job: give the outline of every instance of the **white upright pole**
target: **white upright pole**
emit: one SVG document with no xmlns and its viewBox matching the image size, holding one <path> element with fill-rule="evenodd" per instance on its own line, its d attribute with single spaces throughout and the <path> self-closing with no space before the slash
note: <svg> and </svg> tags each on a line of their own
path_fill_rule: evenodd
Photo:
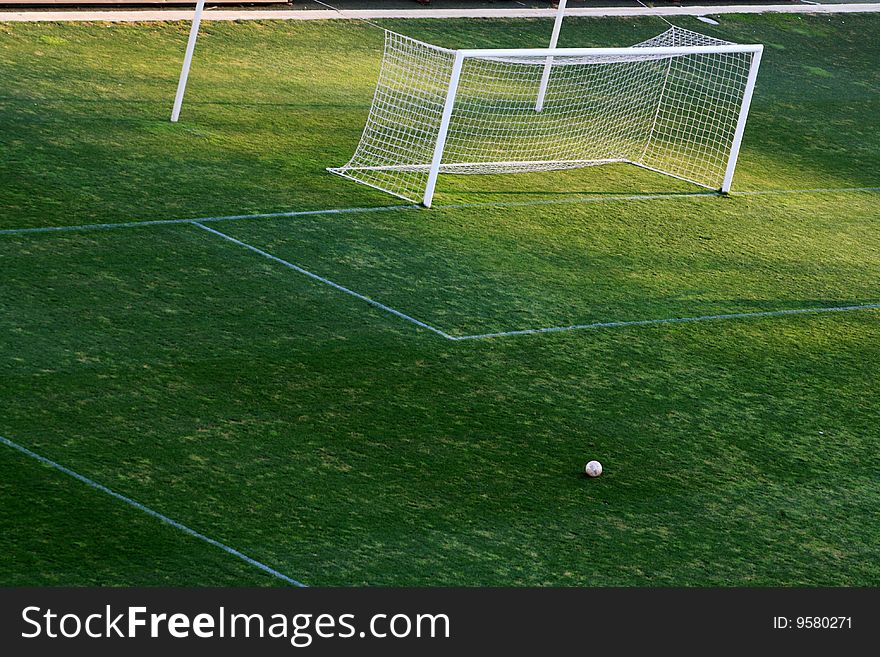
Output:
<svg viewBox="0 0 880 657">
<path fill-rule="evenodd" d="M 543 108 L 546 92 L 552 68 L 553 57 L 551 56 L 546 58 L 535 109 L 536 112 L 541 112 Z M 552 32 L 549 48 L 553 49 L 556 48 L 564 16 L 567 0 L 558 0 L 558 7 Z"/>
<path fill-rule="evenodd" d="M 171 117 L 171 122 L 177 122 L 180 114 L 192 58 L 199 30 L 202 13 L 204 8 L 205 0 L 197 0 L 197 2 L 189 36 L 183 64 L 178 85 Z"/>
<path fill-rule="evenodd" d="M 721 190 L 722 193 L 728 193 L 731 187 L 738 156 L 750 106 L 763 50 L 762 45 L 754 52 L 740 109 L 737 125 L 735 131 L 730 154 Z"/>
<path fill-rule="evenodd" d="M 423 201 L 425 207 L 430 208 L 441 163 L 458 86 L 465 53 L 457 50 L 454 62 L 446 97 L 440 125 L 431 164 Z"/>
</svg>

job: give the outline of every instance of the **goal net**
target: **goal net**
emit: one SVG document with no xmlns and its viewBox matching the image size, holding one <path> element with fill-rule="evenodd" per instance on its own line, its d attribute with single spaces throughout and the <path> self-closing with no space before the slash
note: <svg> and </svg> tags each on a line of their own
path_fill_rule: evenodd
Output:
<svg viewBox="0 0 880 657">
<path fill-rule="evenodd" d="M 628 48 L 449 50 L 386 31 L 384 59 L 369 116 L 358 147 L 348 164 L 330 171 L 403 198 L 430 206 L 438 175 L 529 172 L 574 168 L 617 162 L 630 163 L 710 188 L 728 191 L 762 50 L 761 45 L 738 45 L 674 27 L 656 37 Z"/>
</svg>

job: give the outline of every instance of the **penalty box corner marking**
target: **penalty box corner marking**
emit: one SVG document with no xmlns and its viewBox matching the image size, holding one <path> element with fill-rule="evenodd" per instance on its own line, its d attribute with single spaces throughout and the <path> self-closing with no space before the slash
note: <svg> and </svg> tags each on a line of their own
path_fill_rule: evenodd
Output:
<svg viewBox="0 0 880 657">
<path fill-rule="evenodd" d="M 215 235 L 264 257 L 337 290 L 362 301 L 374 307 L 450 340 L 457 338 L 435 327 L 353 290 L 312 272 L 302 267 L 242 241 L 229 235 L 198 222 L 194 220 L 193 225 Z"/>
<path fill-rule="evenodd" d="M 307 270 L 302 267 L 201 223 L 193 220 L 192 225 L 264 257 L 379 309 L 451 341 L 466 341 L 563 332 L 699 322 L 757 318 L 766 318 L 799 315 L 863 311 L 880 309 L 880 304 L 866 304 L 826 307 L 814 307 L 735 313 L 622 321 L 613 321 L 564 326 L 554 326 L 463 335 L 453 335 L 324 277 Z"/>
</svg>

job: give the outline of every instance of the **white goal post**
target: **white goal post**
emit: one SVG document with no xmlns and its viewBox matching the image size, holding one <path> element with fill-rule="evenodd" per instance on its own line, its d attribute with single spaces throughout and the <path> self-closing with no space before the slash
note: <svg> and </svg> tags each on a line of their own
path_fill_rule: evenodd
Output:
<svg viewBox="0 0 880 657">
<path fill-rule="evenodd" d="M 723 192 L 729 192 L 764 46 L 733 44 L 674 26 L 654 38 L 627 48 L 445 49 L 386 30 L 383 62 L 368 119 L 356 151 L 347 165 L 327 170 L 430 208 L 439 174 L 511 173 L 568 169 L 610 163 L 629 163 Z"/>
<path fill-rule="evenodd" d="M 178 121 L 181 110 L 186 87 L 194 51 L 199 32 L 200 24 L 205 4 L 205 0 L 197 0 L 193 18 L 188 38 L 187 45 L 176 92 L 170 121 L 175 123 Z"/>
</svg>

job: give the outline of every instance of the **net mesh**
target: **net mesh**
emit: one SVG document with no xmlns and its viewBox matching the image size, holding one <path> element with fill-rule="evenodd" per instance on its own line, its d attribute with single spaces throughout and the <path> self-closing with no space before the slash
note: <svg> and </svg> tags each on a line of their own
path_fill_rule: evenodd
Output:
<svg viewBox="0 0 880 657">
<path fill-rule="evenodd" d="M 638 53 L 638 48 L 728 45 L 723 41 L 674 27 L 622 54 L 610 56 L 587 52 L 553 56 L 542 111 L 535 107 L 548 56 L 469 56 L 464 59 L 440 167 L 440 173 L 508 173 L 573 168 L 615 162 L 630 162 L 712 188 L 721 187 L 752 60 L 753 52 L 660 55 Z M 426 44 L 389 31 L 386 35 L 385 54 L 371 110 L 360 143 L 348 164 L 329 170 L 417 203 L 423 198 L 455 59 L 455 51 Z"/>
</svg>

